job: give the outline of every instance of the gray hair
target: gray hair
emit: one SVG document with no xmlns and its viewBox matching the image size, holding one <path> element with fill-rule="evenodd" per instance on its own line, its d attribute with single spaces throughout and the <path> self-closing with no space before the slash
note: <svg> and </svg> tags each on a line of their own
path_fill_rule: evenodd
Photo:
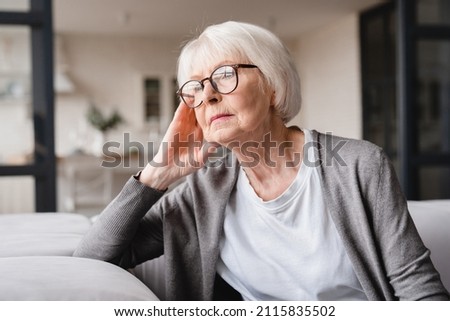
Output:
<svg viewBox="0 0 450 321">
<path fill-rule="evenodd" d="M 300 80 L 294 63 L 290 54 L 279 38 L 271 32 L 261 27 L 247 23 L 229 21 L 219 24 L 209 26 L 197 37 L 187 43 L 183 48 L 178 60 L 178 82 L 181 86 L 188 80 L 194 69 L 203 66 L 209 66 L 216 63 L 218 59 L 241 59 L 240 63 L 251 63 L 257 65 L 275 94 L 274 106 L 285 123 L 289 122 L 300 110 L 301 103 Z"/>
</svg>

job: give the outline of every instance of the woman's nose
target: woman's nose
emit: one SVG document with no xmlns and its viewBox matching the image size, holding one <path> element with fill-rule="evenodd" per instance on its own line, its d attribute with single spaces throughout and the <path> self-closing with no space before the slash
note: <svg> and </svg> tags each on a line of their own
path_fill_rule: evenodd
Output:
<svg viewBox="0 0 450 321">
<path fill-rule="evenodd" d="M 209 81 L 205 81 L 203 91 L 203 102 L 206 103 L 215 103 L 220 101 L 221 97 L 220 93 L 216 91 Z"/>
</svg>

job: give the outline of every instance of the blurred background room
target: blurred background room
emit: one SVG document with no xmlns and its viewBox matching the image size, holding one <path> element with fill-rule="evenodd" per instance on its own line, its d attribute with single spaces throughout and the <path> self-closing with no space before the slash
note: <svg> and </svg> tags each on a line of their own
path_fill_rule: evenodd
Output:
<svg viewBox="0 0 450 321">
<path fill-rule="evenodd" d="M 232 20 L 245 21 L 266 27 L 282 38 L 295 58 L 302 83 L 303 104 L 301 111 L 292 124 L 341 136 L 369 140 L 384 148 L 393 161 L 406 196 L 409 200 L 450 199 L 450 0 L 276 0 L 18 0 L 0 0 L 0 213 L 39 212 L 72 212 L 95 215 L 117 194 L 124 182 L 150 159 L 172 116 L 177 103 L 176 62 L 182 44 L 209 24 Z"/>
</svg>

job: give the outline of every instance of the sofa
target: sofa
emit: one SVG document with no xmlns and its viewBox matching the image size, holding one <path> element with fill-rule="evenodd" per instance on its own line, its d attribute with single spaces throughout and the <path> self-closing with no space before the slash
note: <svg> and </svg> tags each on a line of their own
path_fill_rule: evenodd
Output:
<svg viewBox="0 0 450 321">
<path fill-rule="evenodd" d="M 62 300 L 66 301 L 79 300 L 87 301 L 96 300 L 108 301 L 139 300 L 164 300 L 165 295 L 164 282 L 164 257 L 146 262 L 130 270 L 125 270 L 109 263 L 90 259 L 71 257 L 72 253 L 85 232 L 91 227 L 92 220 L 80 214 L 60 213 L 50 213 L 36 214 L 0 214 L 0 300 Z M 410 213 L 426 246 L 431 250 L 431 257 L 446 288 L 450 291 L 450 200 L 434 200 L 432 201 L 409 201 Z"/>
</svg>

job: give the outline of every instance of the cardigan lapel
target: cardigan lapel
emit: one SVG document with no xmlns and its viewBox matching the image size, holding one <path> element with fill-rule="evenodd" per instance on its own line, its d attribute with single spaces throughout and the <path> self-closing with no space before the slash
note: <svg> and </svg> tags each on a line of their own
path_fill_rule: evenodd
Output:
<svg viewBox="0 0 450 321">
<path fill-rule="evenodd" d="M 219 254 L 220 241 L 223 233 L 223 227 L 225 215 L 225 209 L 232 191 L 235 185 L 238 174 L 239 165 L 236 159 L 230 151 L 227 156 L 221 160 L 223 164 L 218 168 L 206 168 L 203 174 L 205 175 L 201 180 L 203 184 L 197 185 L 198 191 L 194 197 L 195 206 L 196 224 L 198 232 L 198 239 L 200 251 L 200 258 L 202 267 L 202 292 L 205 300 L 212 300 L 213 297 L 214 283 L 216 276 L 216 266 Z"/>
</svg>

